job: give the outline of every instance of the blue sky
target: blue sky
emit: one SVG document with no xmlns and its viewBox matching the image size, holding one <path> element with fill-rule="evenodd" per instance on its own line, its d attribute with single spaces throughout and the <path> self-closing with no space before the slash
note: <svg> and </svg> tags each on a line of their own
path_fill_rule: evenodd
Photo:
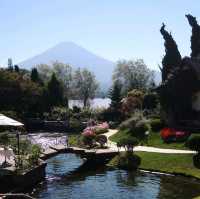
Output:
<svg viewBox="0 0 200 199">
<path fill-rule="evenodd" d="M 197 17 L 200 23 L 200 4 L 199 0 L 128 0 L 0 0 L 0 65 L 6 65 L 8 57 L 12 57 L 15 63 L 22 61 L 35 55 L 63 41 L 72 41 L 93 52 L 107 59 L 114 61 L 124 58 L 128 59 L 137 58 L 143 58 L 149 67 L 157 70 L 157 66 L 160 62 L 164 53 L 163 41 L 159 31 L 162 22 L 165 22 L 169 31 L 171 31 L 178 45 L 182 56 L 190 54 L 190 40 L 191 30 L 184 15 L 190 13 Z"/>
</svg>

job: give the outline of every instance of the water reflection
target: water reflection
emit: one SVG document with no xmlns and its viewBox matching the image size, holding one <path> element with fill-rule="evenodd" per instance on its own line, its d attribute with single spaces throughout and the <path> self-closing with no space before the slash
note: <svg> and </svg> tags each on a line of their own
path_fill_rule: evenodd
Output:
<svg viewBox="0 0 200 199">
<path fill-rule="evenodd" d="M 187 178 L 167 176 L 161 176 L 149 173 L 135 172 L 128 172 L 121 170 L 110 170 L 106 167 L 95 169 L 97 168 L 90 168 L 89 170 L 77 169 L 84 162 L 81 159 L 73 154 L 61 154 L 48 160 L 47 173 L 47 179 L 44 184 L 37 188 L 37 192 L 34 196 L 37 198 L 46 199 L 62 199 L 66 198 L 73 199 L 112 199 L 125 199 L 129 198 L 138 199 L 146 199 L 157 198 L 162 199 L 169 198 L 184 199 L 191 198 L 199 194 L 200 196 L 200 183 L 194 181 L 190 182 Z"/>
</svg>

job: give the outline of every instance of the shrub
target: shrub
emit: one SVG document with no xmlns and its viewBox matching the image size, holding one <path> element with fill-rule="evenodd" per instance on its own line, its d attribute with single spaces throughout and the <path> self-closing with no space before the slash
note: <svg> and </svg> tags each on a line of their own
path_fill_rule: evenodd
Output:
<svg viewBox="0 0 200 199">
<path fill-rule="evenodd" d="M 138 120 L 136 117 L 132 117 L 128 119 L 123 122 L 119 125 L 119 129 L 121 130 L 130 129 L 128 130 L 133 130 Z"/>
<path fill-rule="evenodd" d="M 161 130 L 161 137 L 163 140 L 163 141 L 167 143 L 175 141 L 175 131 L 173 129 L 169 128 L 165 128 Z"/>
<path fill-rule="evenodd" d="M 186 142 L 186 146 L 190 148 L 190 149 L 198 152 L 199 154 L 200 152 L 200 136 L 195 136 L 191 138 Z"/>
<path fill-rule="evenodd" d="M 155 132 L 160 131 L 164 126 L 164 122 L 159 119 L 152 119 L 150 122 L 151 130 Z"/>
<path fill-rule="evenodd" d="M 129 136 L 130 137 L 125 137 L 120 139 L 117 143 L 117 146 L 120 147 L 124 147 L 126 151 L 133 151 L 133 148 L 138 145 L 138 141 L 135 137 Z"/>
<path fill-rule="evenodd" d="M 103 147 L 107 142 L 107 137 L 104 135 L 100 135 L 96 136 L 96 142 L 100 144 L 101 148 L 103 148 Z"/>
<path fill-rule="evenodd" d="M 41 148 L 37 145 L 32 145 L 31 150 L 31 152 L 28 158 L 29 165 L 31 166 L 37 164 L 40 156 L 41 150 Z"/>
<path fill-rule="evenodd" d="M 8 133 L 1 133 L 0 136 L 0 144 L 4 145 L 8 145 L 10 141 L 10 139 L 8 135 Z"/>
<path fill-rule="evenodd" d="M 82 141 L 85 146 L 89 146 L 91 149 L 94 144 L 95 139 L 95 135 L 89 135 L 87 136 L 82 136 Z"/>
<path fill-rule="evenodd" d="M 148 93 L 144 95 L 143 104 L 143 108 L 146 109 L 155 109 L 157 106 L 159 101 L 158 100 L 158 95 L 155 93 Z"/>
<path fill-rule="evenodd" d="M 108 133 L 108 129 L 100 128 L 96 127 L 98 128 L 95 128 L 95 132 L 97 135 L 106 133 L 107 131 Z"/>
<path fill-rule="evenodd" d="M 132 132 L 134 136 L 140 140 L 141 140 L 145 139 L 146 135 L 145 132 L 148 131 L 148 126 L 146 122 L 147 121 L 142 120 L 138 122 L 137 122 L 134 129 L 133 128 L 133 132 Z"/>
<path fill-rule="evenodd" d="M 71 131 L 79 132 L 83 130 L 84 128 L 84 126 L 80 120 L 73 118 L 71 118 L 69 122 L 69 126 Z"/>
</svg>

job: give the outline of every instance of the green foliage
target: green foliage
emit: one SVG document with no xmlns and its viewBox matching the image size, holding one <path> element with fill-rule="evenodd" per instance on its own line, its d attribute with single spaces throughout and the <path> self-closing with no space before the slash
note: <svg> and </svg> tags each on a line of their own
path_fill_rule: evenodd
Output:
<svg viewBox="0 0 200 199">
<path fill-rule="evenodd" d="M 50 108 L 54 106 L 64 105 L 63 104 L 64 95 L 63 91 L 63 87 L 61 83 L 57 78 L 55 74 L 56 73 L 53 73 L 50 80 L 47 85 L 47 97 L 48 105 Z"/>
<path fill-rule="evenodd" d="M 138 140 L 137 139 L 137 138 L 131 136 L 127 136 L 127 137 L 122 138 L 117 142 L 117 146 L 120 147 L 124 147 L 125 149 L 125 150 L 129 151 L 133 151 L 133 148 L 139 144 Z"/>
<path fill-rule="evenodd" d="M 5 111 L 13 111 L 23 116 L 26 115 L 32 116 L 38 114 L 40 114 L 43 110 L 44 106 L 43 101 L 43 88 L 39 85 L 33 82 L 28 78 L 27 78 L 22 74 L 24 73 L 11 72 L 4 69 L 0 69 L 0 111 L 4 110 Z"/>
<path fill-rule="evenodd" d="M 121 86 L 118 82 L 114 82 L 113 88 L 112 88 L 110 92 L 110 96 L 111 102 L 110 107 L 117 111 L 118 110 L 120 109 L 121 103 L 121 98 L 122 100 L 121 95 Z"/>
<path fill-rule="evenodd" d="M 70 118 L 69 123 L 70 130 L 73 132 L 80 132 L 84 129 L 84 125 L 81 123 L 83 122 L 75 118 Z"/>
<path fill-rule="evenodd" d="M 200 152 L 200 136 L 195 136 L 191 137 L 186 143 L 186 146 L 190 148 L 190 149 L 198 152 L 199 154 Z"/>
<path fill-rule="evenodd" d="M 39 83 L 41 81 L 39 77 L 39 75 L 37 69 L 38 68 L 33 68 L 31 71 L 31 80 L 34 82 Z"/>
<path fill-rule="evenodd" d="M 140 140 L 144 140 L 146 137 L 146 136 L 145 132 L 149 130 L 148 129 L 147 121 L 141 120 L 142 121 L 138 121 L 133 129 L 131 133 L 133 133 L 131 134 Z"/>
<path fill-rule="evenodd" d="M 200 27 L 196 19 L 196 18 L 189 14 L 185 16 L 187 17 L 187 18 L 190 25 L 191 25 L 192 29 L 191 44 L 191 48 L 192 52 L 191 53 L 191 57 L 198 57 L 200 52 Z"/>
<path fill-rule="evenodd" d="M 31 143 L 29 140 L 25 139 L 20 139 L 20 144 L 19 142 L 20 150 L 20 155 L 28 155 L 30 153 L 32 144 Z M 12 148 L 15 154 L 17 154 L 17 149 L 18 145 L 17 144 L 17 140 L 16 138 L 12 138 L 10 141 L 11 148 Z"/>
<path fill-rule="evenodd" d="M 6 133 L 0 133 L 0 144 L 5 146 L 9 145 L 10 141 L 10 139 L 8 133 L 4 132 Z"/>
<path fill-rule="evenodd" d="M 122 169 L 130 170 L 134 170 L 138 168 L 141 162 L 141 158 L 138 156 L 132 153 L 128 152 L 123 152 L 125 153 L 121 153 L 113 158 L 109 163 L 108 166 L 121 168 Z"/>
<path fill-rule="evenodd" d="M 80 147 L 81 146 L 82 136 L 80 135 L 69 135 L 68 138 L 68 142 L 69 146 L 73 146 Z"/>
<path fill-rule="evenodd" d="M 28 161 L 29 165 L 33 166 L 33 165 L 37 164 L 41 153 L 41 148 L 37 145 L 32 145 L 30 153 L 28 157 Z"/>
<path fill-rule="evenodd" d="M 119 125 L 119 129 L 122 130 L 129 129 L 127 130 L 132 131 L 134 129 L 137 122 L 138 120 L 139 122 L 140 118 L 138 118 L 134 116 L 124 121 Z"/>
<path fill-rule="evenodd" d="M 110 122 L 110 121 L 119 123 L 122 119 L 122 114 L 120 110 L 117 110 L 111 107 L 108 108 L 102 111 L 99 115 L 100 120 Z"/>
<path fill-rule="evenodd" d="M 92 135 L 88 136 L 82 136 L 82 141 L 85 146 L 89 146 L 89 148 L 92 148 L 94 146 L 95 142 L 95 135 Z"/>
<path fill-rule="evenodd" d="M 20 72 L 19 66 L 18 65 L 14 65 L 14 71 L 18 73 Z"/>
<path fill-rule="evenodd" d="M 106 133 L 107 131 L 108 133 L 108 129 L 104 128 L 98 128 L 98 126 L 95 130 L 95 134 L 97 135 Z"/>
<path fill-rule="evenodd" d="M 123 95 L 126 95 L 128 91 L 133 90 L 131 89 L 136 89 L 147 90 L 150 85 L 150 83 L 153 78 L 153 73 L 147 66 L 142 59 L 139 59 L 135 60 L 122 60 L 118 61 L 117 66 L 115 69 L 113 76 L 113 81 L 116 82 L 116 81 L 122 85 L 122 91 Z"/>
<path fill-rule="evenodd" d="M 162 34 L 165 41 L 165 51 L 166 53 L 162 61 L 162 64 L 163 66 L 161 70 L 162 72 L 162 81 L 165 81 L 170 73 L 175 72 L 173 71 L 180 67 L 181 61 L 181 56 L 176 43 L 173 38 L 172 35 L 165 30 L 165 25 L 163 24 L 160 30 L 161 34 Z"/>
<path fill-rule="evenodd" d="M 44 113 L 44 115 L 45 119 L 50 120 L 67 120 L 69 117 L 70 119 L 71 113 L 70 109 L 66 109 L 66 107 L 54 107 L 49 111 L 51 112 L 48 112 Z"/>
<path fill-rule="evenodd" d="M 151 119 L 150 122 L 151 129 L 153 132 L 157 132 L 161 130 L 161 129 L 165 127 L 164 122 L 160 119 Z"/>
<path fill-rule="evenodd" d="M 144 93 L 143 91 L 136 89 L 134 89 L 129 92 L 128 91 L 127 97 L 124 98 L 122 103 L 121 110 L 121 111 L 126 118 L 130 117 L 132 115 L 137 111 L 139 110 L 142 111 L 142 105 L 143 101 Z"/>
<path fill-rule="evenodd" d="M 143 102 L 143 106 L 142 104 L 143 109 L 149 109 L 151 110 L 156 108 L 159 102 L 158 97 L 159 96 L 155 93 L 148 93 L 144 95 Z"/>
<path fill-rule="evenodd" d="M 94 97 L 96 92 L 98 88 L 98 84 L 93 73 L 86 69 L 82 69 L 78 68 L 75 72 L 73 77 L 74 85 L 74 94 L 76 97 L 77 98 L 82 100 L 85 108 L 88 104 L 88 101 L 89 99 Z"/>
</svg>

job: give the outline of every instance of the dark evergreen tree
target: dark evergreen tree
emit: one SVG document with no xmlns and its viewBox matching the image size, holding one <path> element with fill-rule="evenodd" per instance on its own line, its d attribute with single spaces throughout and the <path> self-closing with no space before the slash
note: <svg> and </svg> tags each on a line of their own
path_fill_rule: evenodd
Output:
<svg viewBox="0 0 200 199">
<path fill-rule="evenodd" d="M 173 38 L 172 35 L 165 30 L 165 25 L 164 22 L 160 30 L 160 31 L 165 41 L 164 46 L 165 44 L 165 55 L 162 61 L 162 63 L 163 67 L 161 68 L 162 76 L 162 81 L 165 81 L 170 73 L 171 73 L 175 70 L 179 69 L 179 67 L 181 63 L 181 56 L 176 43 Z"/>
<path fill-rule="evenodd" d="M 196 18 L 189 14 L 185 16 L 187 17 L 189 23 L 192 28 L 191 44 L 191 48 L 192 52 L 191 53 L 191 57 L 196 57 L 200 56 L 200 26 L 197 21 Z"/>
<path fill-rule="evenodd" d="M 31 79 L 34 83 L 35 82 L 39 83 L 40 80 L 39 75 L 37 69 L 38 68 L 33 68 L 31 71 Z"/>
<path fill-rule="evenodd" d="M 55 106 L 63 105 L 64 98 L 63 87 L 61 83 L 56 77 L 55 73 L 53 73 L 49 82 L 48 81 L 47 90 L 47 100 L 49 107 L 50 108 L 54 106 Z"/>
<path fill-rule="evenodd" d="M 19 71 L 19 66 L 18 65 L 14 65 L 14 71 L 18 73 Z"/>
<path fill-rule="evenodd" d="M 117 82 L 115 82 L 112 89 L 111 89 L 110 93 L 111 103 L 110 107 L 116 110 L 118 110 L 120 108 L 121 104 L 121 85 Z"/>
</svg>

